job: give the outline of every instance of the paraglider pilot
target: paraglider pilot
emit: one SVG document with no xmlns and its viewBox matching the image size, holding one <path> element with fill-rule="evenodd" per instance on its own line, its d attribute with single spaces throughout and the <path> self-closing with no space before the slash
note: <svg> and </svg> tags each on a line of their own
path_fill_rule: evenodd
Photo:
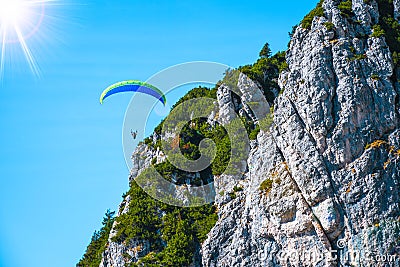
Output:
<svg viewBox="0 0 400 267">
<path fill-rule="evenodd" d="M 134 140 L 135 139 L 136 139 L 138 131 L 136 129 L 135 133 L 131 128 L 131 134 Z"/>
</svg>

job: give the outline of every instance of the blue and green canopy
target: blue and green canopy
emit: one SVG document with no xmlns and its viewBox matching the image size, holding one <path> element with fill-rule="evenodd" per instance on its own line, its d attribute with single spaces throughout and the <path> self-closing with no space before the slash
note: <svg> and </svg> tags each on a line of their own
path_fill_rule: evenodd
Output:
<svg viewBox="0 0 400 267">
<path fill-rule="evenodd" d="M 150 95 L 156 98 L 165 105 L 166 103 L 166 98 L 162 91 L 160 90 L 156 87 L 148 83 L 136 80 L 129 80 L 125 81 L 122 81 L 114 84 L 106 88 L 103 92 L 100 97 L 100 103 L 102 104 L 104 100 L 105 99 L 110 96 L 117 93 L 124 92 L 138 92 Z"/>
</svg>

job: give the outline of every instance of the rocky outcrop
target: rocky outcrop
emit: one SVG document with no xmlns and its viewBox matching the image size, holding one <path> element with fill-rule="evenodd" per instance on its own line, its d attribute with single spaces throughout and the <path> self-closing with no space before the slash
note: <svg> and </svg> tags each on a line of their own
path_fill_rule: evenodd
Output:
<svg viewBox="0 0 400 267">
<path fill-rule="evenodd" d="M 116 267 L 125 267 L 128 262 L 133 262 L 138 261 L 142 257 L 146 255 L 150 252 L 150 243 L 146 240 L 131 240 L 127 243 L 121 243 L 112 241 L 116 234 L 115 226 L 118 223 L 114 221 L 113 228 L 110 233 L 109 238 L 105 252 L 103 253 L 103 257 L 99 267 L 107 267 L 111 266 Z M 117 217 L 127 213 L 129 208 L 129 204 L 131 200 L 131 196 L 127 195 L 119 207 L 119 211 Z M 136 151 L 142 151 L 143 147 L 139 146 Z"/>
<path fill-rule="evenodd" d="M 217 120 L 220 124 L 224 125 L 227 124 L 236 117 L 233 100 L 231 90 L 225 85 L 221 85 L 217 93 L 217 97 L 219 108 L 219 110 Z"/>
<path fill-rule="evenodd" d="M 269 133 L 261 133 L 248 161 L 249 171 L 241 184 L 246 189 L 234 199 L 217 196 L 220 219 L 203 245 L 203 266 L 399 266 L 400 208 L 400 174 L 398 149 L 399 119 L 398 92 L 392 82 L 393 66 L 390 51 L 384 38 L 369 37 L 373 25 L 377 23 L 379 16 L 377 4 L 373 1 L 353 0 L 354 21 L 343 16 L 337 6 L 337 1 L 326 0 L 323 5 L 326 17 L 315 17 L 310 30 L 298 27 L 293 36 L 287 55 L 289 70 L 281 74 L 279 83 L 284 92 L 275 100 L 274 125 Z M 260 191 L 259 186 L 267 178 L 273 182 L 269 190 Z M 233 190 L 229 182 L 218 182 L 224 185 L 219 191 Z M 326 25 L 328 21 L 335 26 L 330 30 Z"/>
<path fill-rule="evenodd" d="M 202 266 L 400 266 L 399 246 L 400 236 L 400 110 L 399 102 L 400 86 L 392 77 L 396 73 L 389 48 L 384 37 L 371 37 L 372 28 L 379 20 L 380 15 L 377 1 L 352 0 L 354 18 L 346 17 L 338 7 L 338 1 L 324 0 L 324 17 L 315 17 L 310 29 L 297 28 L 293 35 L 287 54 L 288 69 L 281 73 L 278 83 L 282 92 L 276 99 L 274 105 L 274 123 L 269 131 L 261 131 L 251 145 L 247 170 L 240 178 L 224 174 L 214 179 L 219 220 L 209 234 L 201 249 Z M 255 123 L 270 110 L 268 104 L 257 105 L 263 96 L 258 86 L 244 75 L 240 75 L 237 86 L 241 96 L 233 94 L 227 85 L 220 86 L 217 95 L 218 113 L 211 114 L 207 121 L 213 125 L 217 122 L 226 126 L 238 113 Z M 101 267 L 124 266 L 127 253 L 135 261 L 147 253 L 149 245 L 146 241 L 133 241 L 128 245 L 114 244 L 111 240 L 103 258 Z M 134 178 L 156 158 L 157 163 L 165 160 L 163 153 L 143 145 L 138 147 L 132 158 L 135 164 L 130 176 Z M 399 18 L 400 1 L 394 0 L 394 15 Z M 120 212 L 126 211 L 128 199 L 121 205 Z"/>
<path fill-rule="evenodd" d="M 394 5 L 394 15 L 397 20 L 399 20 L 400 16 L 400 2 L 399 0 L 395 0 L 393 1 Z"/>
</svg>

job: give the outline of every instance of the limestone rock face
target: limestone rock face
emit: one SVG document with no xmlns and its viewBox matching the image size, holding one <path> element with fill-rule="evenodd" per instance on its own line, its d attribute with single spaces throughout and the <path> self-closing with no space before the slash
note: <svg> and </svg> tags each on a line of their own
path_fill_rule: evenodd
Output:
<svg viewBox="0 0 400 267">
<path fill-rule="evenodd" d="M 395 0 L 393 1 L 394 3 L 394 9 L 395 7 L 394 14 L 396 19 L 398 20 L 400 17 L 400 2 L 399 0 Z"/>
<path fill-rule="evenodd" d="M 315 17 L 310 30 L 298 27 L 293 36 L 287 54 L 288 70 L 281 74 L 279 84 L 284 91 L 275 101 L 274 124 L 269 133 L 260 133 L 248 159 L 249 171 L 244 180 L 239 182 L 245 189 L 234 199 L 216 196 L 220 219 L 203 245 L 203 266 L 399 266 L 400 208 L 400 177 L 399 156 L 394 152 L 399 150 L 399 91 L 392 79 L 394 71 L 390 51 L 383 37 L 377 38 L 369 37 L 372 27 L 379 19 L 378 7 L 375 1 L 353 0 L 353 11 L 360 23 L 355 23 L 342 16 L 337 1 L 326 0 L 323 5 L 326 17 Z M 263 191 L 259 189 L 260 184 L 268 178 L 272 181 L 271 189 Z M 234 186 L 228 182 L 220 183 L 226 186 L 217 189 L 228 192 Z M 386 261 L 378 261 L 370 255 L 386 257 Z M 329 20 L 335 27 L 329 31 L 325 25 Z M 399 1 L 394 1 L 395 13 L 399 11 Z M 309 257 L 311 251 L 320 257 Z"/>
<path fill-rule="evenodd" d="M 238 88 L 241 94 L 241 101 L 242 113 L 251 120 L 255 122 L 259 122 L 259 118 L 264 118 L 269 111 L 269 106 L 267 101 L 265 101 L 265 97 L 257 84 L 242 73 L 240 73 L 238 81 Z M 239 111 L 240 116 L 241 112 Z"/>
<path fill-rule="evenodd" d="M 387 266 L 400 266 L 400 95 L 400 84 L 394 81 L 395 70 L 390 50 L 384 37 L 371 37 L 372 28 L 379 20 L 380 16 L 377 1 L 352 0 L 354 18 L 350 19 L 343 15 L 338 7 L 340 1 L 324 0 L 324 17 L 315 17 L 310 29 L 297 28 L 291 40 L 287 54 L 288 69 L 281 73 L 278 83 L 282 92 L 274 101 L 274 122 L 269 131 L 261 131 L 251 145 L 246 171 L 241 178 L 223 174 L 214 179 L 219 220 L 209 234 L 200 251 L 202 263 L 196 262 L 194 266 Z M 217 93 L 218 113 L 209 114 L 208 123 L 227 125 L 235 116 L 235 112 L 257 123 L 258 114 L 269 112 L 268 104 L 254 106 L 263 96 L 258 86 L 244 75 L 239 75 L 238 88 L 242 95 L 238 97 L 234 96 L 227 85 L 220 86 Z M 104 254 L 101 267 L 119 267 L 125 264 L 124 255 L 128 254 L 135 260 L 148 253 L 149 244 L 144 241 L 133 240 L 129 246 L 111 243 Z M 130 177 L 136 177 L 156 157 L 158 163 L 166 159 L 161 151 L 152 151 L 148 146 L 143 145 L 138 147 L 133 156 L 134 166 Z M 400 0 L 393 0 L 395 18 L 400 18 Z M 125 212 L 129 198 L 122 203 L 120 211 Z M 234 187 L 242 187 L 243 191 L 235 192 Z M 327 27 L 327 22 L 333 23 L 334 28 Z"/>
<path fill-rule="evenodd" d="M 227 124 L 236 117 L 235 113 L 233 100 L 231 92 L 231 89 L 225 85 L 221 85 L 217 93 L 217 97 L 219 109 L 218 118 L 218 122 L 223 125 Z"/>
</svg>

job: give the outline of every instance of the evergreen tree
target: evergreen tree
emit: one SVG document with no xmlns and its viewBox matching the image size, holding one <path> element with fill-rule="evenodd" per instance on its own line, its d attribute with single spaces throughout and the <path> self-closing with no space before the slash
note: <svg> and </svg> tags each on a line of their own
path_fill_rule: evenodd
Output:
<svg viewBox="0 0 400 267">
<path fill-rule="evenodd" d="M 87 248 L 85 253 L 82 258 L 76 266 L 77 267 L 97 267 L 101 264 L 102 255 L 105 250 L 108 239 L 109 234 L 111 230 L 114 220 L 114 216 L 115 212 L 113 211 L 107 210 L 103 219 L 102 223 L 103 227 L 99 231 L 95 231 L 92 236 L 91 241 Z"/>
<path fill-rule="evenodd" d="M 268 42 L 266 43 L 265 44 L 259 54 L 260 57 L 263 58 L 268 58 L 270 57 L 272 52 L 271 51 L 269 43 Z"/>
</svg>

